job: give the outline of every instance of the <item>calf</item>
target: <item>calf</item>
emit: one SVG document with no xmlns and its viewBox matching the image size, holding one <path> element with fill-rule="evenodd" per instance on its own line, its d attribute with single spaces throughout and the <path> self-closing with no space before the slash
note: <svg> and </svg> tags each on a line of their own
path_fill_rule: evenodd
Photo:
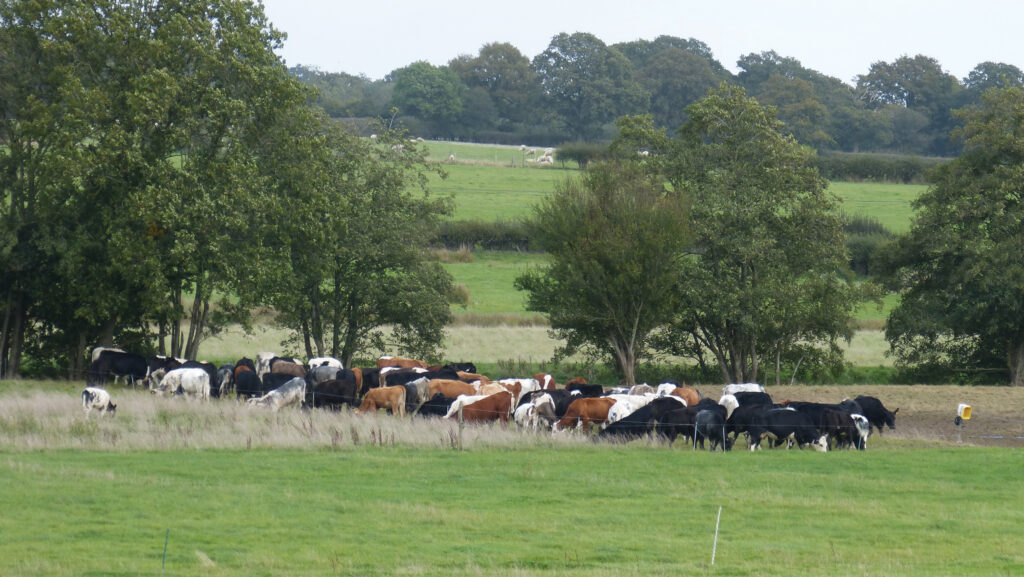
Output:
<svg viewBox="0 0 1024 577">
<path fill-rule="evenodd" d="M 112 416 L 116 414 L 116 406 L 111 402 L 111 398 L 108 392 L 104 389 L 93 387 L 86 387 L 82 392 L 82 399 L 83 409 L 87 418 L 93 409 L 98 409 L 101 414 L 108 414 Z"/>
<path fill-rule="evenodd" d="M 544 426 L 549 426 L 558 419 L 555 414 L 555 406 L 554 401 L 550 394 L 544 393 L 532 397 L 530 401 L 519 405 L 514 414 L 514 421 L 521 426 L 535 430 L 542 426 L 542 420 Z"/>
<path fill-rule="evenodd" d="M 288 382 L 258 398 L 251 398 L 246 401 L 249 406 L 256 406 L 269 407 L 272 411 L 276 412 L 285 407 L 297 404 L 301 406 L 305 398 L 307 384 L 304 378 L 298 377 L 292 377 Z"/>
</svg>

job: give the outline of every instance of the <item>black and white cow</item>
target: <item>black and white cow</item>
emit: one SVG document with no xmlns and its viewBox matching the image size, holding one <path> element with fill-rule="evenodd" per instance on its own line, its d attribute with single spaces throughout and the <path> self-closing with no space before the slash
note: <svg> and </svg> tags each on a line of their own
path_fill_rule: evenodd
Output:
<svg viewBox="0 0 1024 577">
<path fill-rule="evenodd" d="M 83 409 L 87 418 L 93 409 L 97 409 L 102 414 L 108 414 L 112 416 L 116 413 L 116 406 L 111 402 L 111 398 L 108 392 L 102 388 L 92 387 L 86 387 L 82 392 L 82 399 Z"/>
<path fill-rule="evenodd" d="M 96 360 L 91 363 L 87 376 L 87 385 L 103 387 L 110 376 L 113 376 L 116 384 L 122 376 L 134 386 L 136 382 L 144 384 L 149 380 L 149 367 L 145 357 L 134 353 L 122 352 L 114 350 L 102 350 Z"/>
<path fill-rule="evenodd" d="M 730 451 L 733 442 L 727 437 L 727 428 L 725 416 L 725 408 L 719 405 L 719 408 L 704 409 L 697 412 L 694 423 L 695 427 L 694 444 L 695 449 L 699 444 L 700 449 L 704 450 L 704 439 L 710 440 L 710 450 L 714 451 L 719 446 L 725 451 Z"/>
</svg>

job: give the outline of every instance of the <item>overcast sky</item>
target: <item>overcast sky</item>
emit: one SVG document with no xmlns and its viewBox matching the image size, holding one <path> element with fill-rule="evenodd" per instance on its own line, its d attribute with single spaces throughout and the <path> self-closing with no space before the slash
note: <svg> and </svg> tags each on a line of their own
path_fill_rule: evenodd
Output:
<svg viewBox="0 0 1024 577">
<path fill-rule="evenodd" d="M 362 73 L 374 80 L 420 59 L 441 66 L 460 54 L 476 55 L 483 44 L 508 41 L 530 59 L 546 49 L 552 37 L 561 32 L 590 32 L 608 44 L 667 35 L 704 41 L 724 66 L 736 73 L 735 63 L 741 55 L 772 50 L 783 56 L 796 58 L 806 67 L 854 84 L 856 75 L 868 73 L 870 63 L 923 54 L 937 59 L 943 69 L 962 79 L 981 61 L 1007 62 L 1024 69 L 1024 2 L 1013 0 L 709 0 L 538 0 L 500 3 L 483 0 L 392 1 L 388 0 L 264 0 L 265 10 L 274 27 L 289 34 L 280 54 L 289 66 L 302 64 L 330 72 Z"/>
</svg>

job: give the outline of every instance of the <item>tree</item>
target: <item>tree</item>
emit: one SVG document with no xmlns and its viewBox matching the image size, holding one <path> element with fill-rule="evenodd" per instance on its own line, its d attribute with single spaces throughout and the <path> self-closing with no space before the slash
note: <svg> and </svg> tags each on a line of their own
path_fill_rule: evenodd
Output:
<svg viewBox="0 0 1024 577">
<path fill-rule="evenodd" d="M 890 313 L 885 335 L 896 358 L 904 365 L 935 365 L 946 368 L 982 371 L 1006 368 L 1011 385 L 1024 386 L 1024 262 L 1024 237 L 1020 234 L 1024 215 L 1021 193 L 1024 188 L 1024 89 L 1016 87 L 986 91 L 980 107 L 961 113 L 965 126 L 957 133 L 964 146 L 964 154 L 934 171 L 932 187 L 916 201 L 917 217 L 910 231 L 884 252 L 883 262 L 890 287 L 900 293 L 900 304 Z"/>
<path fill-rule="evenodd" d="M 425 61 L 418 61 L 390 73 L 389 78 L 393 84 L 392 105 L 400 110 L 402 114 L 413 116 L 432 123 L 441 132 L 448 131 L 459 118 L 463 109 L 462 94 L 463 86 L 456 74 L 449 67 L 436 67 Z"/>
<path fill-rule="evenodd" d="M 962 88 L 957 79 L 943 70 L 936 59 L 920 55 L 913 57 L 904 56 L 891 63 L 876 62 L 871 65 L 868 74 L 858 76 L 857 89 L 863 101 L 873 108 L 883 108 L 888 105 L 896 105 L 921 114 L 928 120 L 928 140 L 925 148 L 916 152 L 939 155 L 947 155 L 957 152 L 948 137 L 954 126 L 952 110 L 958 101 Z"/>
<path fill-rule="evenodd" d="M 618 51 L 608 47 L 594 35 L 585 33 L 566 34 L 562 32 L 553 38 L 547 49 L 533 59 L 533 65 L 545 94 L 551 103 L 552 108 L 560 115 L 572 137 L 581 140 L 593 139 L 600 134 L 602 126 L 623 115 L 637 113 L 647 106 L 648 94 L 635 79 L 631 63 Z"/>
<path fill-rule="evenodd" d="M 259 163 L 274 192 L 261 214 L 260 238 L 251 240 L 269 248 L 260 257 L 261 297 L 279 312 L 278 322 L 292 332 L 291 344 L 308 357 L 330 355 L 349 365 L 356 353 L 377 354 L 390 350 L 435 359 L 451 315 L 449 306 L 453 296 L 452 279 L 438 264 L 424 257 L 424 242 L 431 237 L 439 217 L 450 212 L 450 202 L 417 191 L 425 182 L 425 154 L 396 132 L 379 127 L 376 141 L 355 137 L 310 110 L 295 110 L 289 123 L 270 138 Z"/>
<path fill-rule="evenodd" d="M 645 65 L 639 69 L 638 77 L 650 94 L 650 110 L 658 125 L 674 131 L 680 127 L 685 120 L 685 108 L 706 95 L 708 91 L 718 85 L 725 75 L 714 70 L 707 59 L 679 48 L 669 47 L 652 54 Z"/>
<path fill-rule="evenodd" d="M 540 85 L 528 59 L 513 45 L 506 43 L 488 43 L 483 46 L 476 57 L 461 57 L 455 59 L 448 64 L 468 88 L 482 88 L 490 98 L 495 114 L 493 121 L 500 128 L 507 128 L 530 120 L 529 115 L 536 105 L 540 95 Z"/>
<path fill-rule="evenodd" d="M 665 174 L 674 189 L 686 191 L 692 199 L 690 225 L 693 235 L 693 255 L 683 261 L 677 286 L 678 312 L 663 342 L 669 352 L 694 354 L 702 363 L 705 350 L 714 357 L 724 382 L 752 382 L 758 379 L 762 362 L 774 357 L 777 369 L 784 360 L 793 366 L 812 353 L 835 359 L 839 354 L 837 340 L 849 336 L 848 319 L 860 295 L 844 272 L 847 268 L 841 219 L 836 209 L 837 202 L 812 164 L 812 153 L 785 134 L 771 107 L 761 106 L 740 88 L 724 85 L 688 109 L 689 118 L 666 154 Z"/>
<path fill-rule="evenodd" d="M 668 321 L 675 307 L 671 292 L 679 273 L 679 260 L 687 243 L 686 204 L 682 194 L 666 190 L 661 180 L 653 179 L 630 163 L 596 164 L 576 179 L 569 179 L 556 186 L 556 192 L 537 206 L 531 225 L 534 240 L 550 255 L 550 265 L 517 278 L 515 287 L 528 293 L 528 309 L 546 314 L 556 335 L 567 342 L 560 352 L 564 356 L 581 349 L 611 360 L 628 385 L 635 382 L 636 365 L 649 353 L 650 334 Z"/>
</svg>

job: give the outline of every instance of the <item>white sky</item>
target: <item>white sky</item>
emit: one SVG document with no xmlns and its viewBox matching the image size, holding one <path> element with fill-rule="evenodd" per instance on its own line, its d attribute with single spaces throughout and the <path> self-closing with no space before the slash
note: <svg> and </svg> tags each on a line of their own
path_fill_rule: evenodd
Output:
<svg viewBox="0 0 1024 577">
<path fill-rule="evenodd" d="M 943 69 L 961 79 L 983 61 L 1006 62 L 1024 69 L 1024 3 L 1017 0 L 699 0 L 539 0 L 497 3 L 486 0 L 262 0 L 270 22 L 289 35 L 280 54 L 289 66 L 301 64 L 327 71 L 366 75 L 374 80 L 420 59 L 441 66 L 460 54 L 475 55 L 488 42 L 509 42 L 530 59 L 546 49 L 552 37 L 559 33 L 590 32 L 608 44 L 667 35 L 702 40 L 726 68 L 736 72 L 736 62 L 741 55 L 771 50 L 800 61 L 803 65 L 851 84 L 876 61 L 892 62 L 903 55 L 923 54 L 937 59 Z"/>
</svg>

